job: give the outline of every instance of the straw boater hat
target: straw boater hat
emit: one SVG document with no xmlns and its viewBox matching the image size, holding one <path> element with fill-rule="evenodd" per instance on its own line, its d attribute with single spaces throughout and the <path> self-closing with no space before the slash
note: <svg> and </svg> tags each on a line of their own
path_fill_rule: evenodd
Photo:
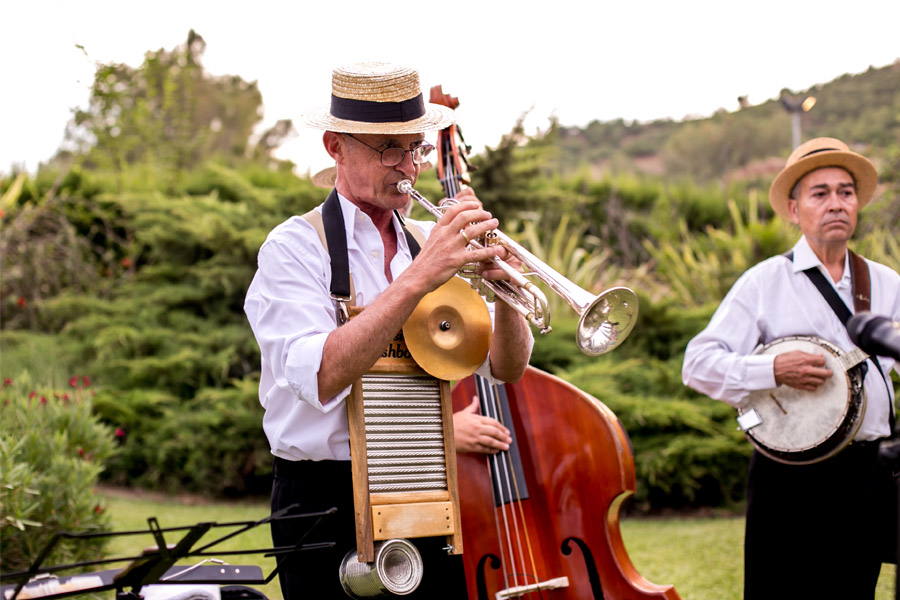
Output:
<svg viewBox="0 0 900 600">
<path fill-rule="evenodd" d="M 453 110 L 440 105 L 426 103 L 422 94 L 417 70 L 376 61 L 342 66 L 334 69 L 332 76 L 332 93 L 330 106 L 311 111 L 301 117 L 312 128 L 345 133 L 372 133 L 405 134 L 444 129 L 454 122 Z"/>
<path fill-rule="evenodd" d="M 797 182 L 807 174 L 817 169 L 828 167 L 838 167 L 847 170 L 855 180 L 859 208 L 863 207 L 871 200 L 877 185 L 878 178 L 876 169 L 867 158 L 850 150 L 844 142 L 833 138 L 815 138 L 797 147 L 788 158 L 786 166 L 775 178 L 769 191 L 769 201 L 776 213 L 789 221 L 790 217 L 787 206 L 790 194 Z"/>
<path fill-rule="evenodd" d="M 333 188 L 336 180 L 337 170 L 336 166 L 330 166 L 318 172 L 311 177 L 312 183 L 318 187 L 329 189 Z"/>
</svg>

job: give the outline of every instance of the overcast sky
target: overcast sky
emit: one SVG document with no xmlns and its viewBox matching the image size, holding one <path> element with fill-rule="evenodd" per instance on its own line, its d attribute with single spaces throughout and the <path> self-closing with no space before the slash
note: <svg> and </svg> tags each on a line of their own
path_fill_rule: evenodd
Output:
<svg viewBox="0 0 900 600">
<path fill-rule="evenodd" d="M 348 0 L 301 1 L 163 0 L 142 3 L 105 0 L 10 0 L 4 4 L 0 34 L 0 102 L 0 173 L 7 172 L 15 162 L 31 170 L 56 152 L 73 109 L 86 106 L 96 64 L 119 61 L 139 67 L 147 50 L 170 49 L 183 42 L 192 27 L 206 39 L 205 69 L 215 75 L 233 74 L 258 83 L 266 107 L 262 128 L 329 101 L 331 68 L 349 61 L 386 60 L 418 67 L 425 90 L 436 84 L 462 101 L 456 117 L 473 147 L 494 146 L 526 110 L 529 133 L 546 126 L 552 114 L 564 125 L 586 125 L 590 120 L 679 118 L 708 115 L 720 108 L 736 110 L 738 96 L 747 95 L 752 105 L 777 97 L 782 87 L 798 91 L 839 76 L 889 64 L 900 58 L 900 0 L 874 0 L 801 2 L 787 0 L 662 2 L 657 0 L 604 2 L 598 0 L 417 2 L 413 3 Z M 300 173 L 330 165 L 321 143 L 321 134 L 298 125 L 298 133 L 278 154 L 296 161 Z"/>
</svg>

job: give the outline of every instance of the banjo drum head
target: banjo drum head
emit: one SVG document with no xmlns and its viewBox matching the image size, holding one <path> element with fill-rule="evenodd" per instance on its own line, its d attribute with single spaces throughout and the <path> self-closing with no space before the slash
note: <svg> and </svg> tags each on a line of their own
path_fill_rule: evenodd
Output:
<svg viewBox="0 0 900 600">
<path fill-rule="evenodd" d="M 738 411 L 742 414 L 752 408 L 757 412 L 762 422 L 745 432 L 759 450 L 771 458 L 787 463 L 806 464 L 822 460 L 836 453 L 849 443 L 861 423 L 861 408 L 852 396 L 850 380 L 837 348 L 818 338 L 797 336 L 777 340 L 759 349 L 754 354 L 781 354 L 797 350 L 825 356 L 825 367 L 834 373 L 814 391 L 806 391 L 783 385 L 770 389 L 751 392 L 744 406 Z"/>
</svg>

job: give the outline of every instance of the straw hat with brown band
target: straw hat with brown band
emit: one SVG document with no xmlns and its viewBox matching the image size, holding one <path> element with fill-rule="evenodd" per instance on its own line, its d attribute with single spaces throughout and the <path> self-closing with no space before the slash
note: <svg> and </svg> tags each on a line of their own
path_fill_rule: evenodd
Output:
<svg viewBox="0 0 900 600">
<path fill-rule="evenodd" d="M 817 169 L 828 167 L 839 167 L 849 172 L 855 181 L 859 208 L 864 207 L 871 199 L 877 186 L 878 176 L 875 167 L 867 158 L 850 150 L 844 142 L 833 138 L 815 138 L 797 147 L 788 158 L 785 168 L 777 175 L 770 188 L 769 201 L 776 213 L 783 218 L 791 220 L 787 207 L 791 192 L 797 182 L 807 174 Z"/>
<path fill-rule="evenodd" d="M 330 106 L 317 109 L 306 113 L 301 117 L 307 126 L 318 129 L 344 133 L 399 134 L 419 133 L 443 129 L 454 123 L 454 112 L 446 107 L 425 102 L 420 85 L 418 72 L 413 69 L 382 62 L 365 62 L 337 67 L 332 74 L 332 93 Z"/>
</svg>

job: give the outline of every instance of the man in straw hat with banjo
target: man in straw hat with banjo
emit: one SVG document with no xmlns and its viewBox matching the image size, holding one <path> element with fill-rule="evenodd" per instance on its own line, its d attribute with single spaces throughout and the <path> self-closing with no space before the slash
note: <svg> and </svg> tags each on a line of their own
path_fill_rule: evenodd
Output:
<svg viewBox="0 0 900 600">
<path fill-rule="evenodd" d="M 410 201 L 396 186 L 404 178 L 414 183 L 432 148 L 423 133 L 442 129 L 453 123 L 453 112 L 445 107 L 424 103 L 417 71 L 384 63 L 360 63 L 333 70 L 331 106 L 305 115 L 306 125 L 324 130 L 323 142 L 337 169 L 334 193 L 339 202 L 356 305 L 366 309 L 342 325 L 341 309 L 330 291 L 332 259 L 321 243 L 318 233 L 306 220 L 295 216 L 273 229 L 259 251 L 258 270 L 246 296 L 245 309 L 262 353 L 260 400 L 266 410 L 262 423 L 275 457 L 272 512 L 296 502 L 304 513 L 338 507 L 338 513 L 318 526 L 305 542 L 336 541 L 336 547 L 295 553 L 279 570 L 284 599 L 344 597 L 337 570 L 344 555 L 356 546 L 348 426 L 344 403 L 352 384 L 370 369 L 425 295 L 451 279 L 465 263 L 480 263 L 483 278 L 502 278 L 506 275 L 488 265 L 492 257 L 508 258 L 499 246 L 472 250 L 468 242 L 499 226 L 470 189 L 464 190 L 437 223 L 402 221 L 397 213 Z M 477 373 L 503 381 L 518 381 L 526 368 L 534 338 L 524 318 L 502 302 L 492 308 L 493 330 L 488 357 Z M 423 582 L 411 597 L 466 597 L 461 562 L 442 551 L 439 537 L 416 542 L 426 566 Z M 295 545 L 304 528 L 290 523 L 272 523 L 275 546 Z M 414 260 L 407 227 L 418 227 L 427 239 Z"/>
<path fill-rule="evenodd" d="M 890 357 L 869 357 L 852 343 L 846 325 L 850 312 L 867 311 L 900 321 L 900 276 L 890 268 L 848 252 L 848 242 L 856 227 L 858 210 L 870 202 L 877 185 L 877 172 L 871 162 L 834 138 L 816 138 L 797 147 L 771 186 L 769 200 L 777 215 L 798 225 L 803 235 L 790 253 L 768 259 L 746 271 L 729 291 L 706 328 L 687 345 L 682 375 L 686 385 L 738 408 L 741 426 L 756 446 L 750 463 L 745 541 L 745 598 L 873 598 L 883 559 L 896 558 L 897 516 L 897 488 L 890 467 L 878 460 L 879 442 L 892 434 L 894 415 L 890 369 L 898 367 Z M 826 425 L 835 432 L 826 439 L 806 440 L 832 412 L 845 420 Z M 848 391 L 861 385 L 865 393 Z"/>
</svg>

